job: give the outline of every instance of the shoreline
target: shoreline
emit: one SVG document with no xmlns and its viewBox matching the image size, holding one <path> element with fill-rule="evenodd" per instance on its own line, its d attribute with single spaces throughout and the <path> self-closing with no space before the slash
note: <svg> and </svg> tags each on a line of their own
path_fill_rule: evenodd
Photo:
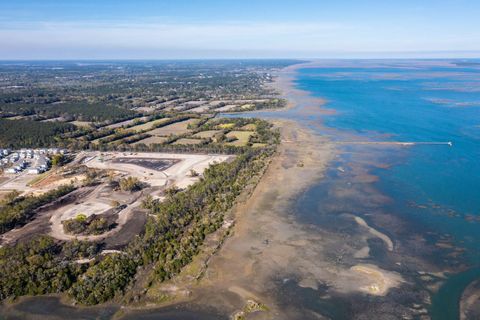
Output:
<svg viewBox="0 0 480 320">
<path fill-rule="evenodd" d="M 265 199 L 270 197 L 269 190 L 276 185 L 285 187 L 289 185 L 290 190 L 282 190 L 283 195 L 280 200 L 285 207 L 290 200 L 314 183 L 320 180 L 328 162 L 332 160 L 334 156 L 332 147 L 324 137 L 317 141 L 312 130 L 304 128 L 298 123 L 281 119 L 274 119 L 273 123 L 281 132 L 281 141 L 275 154 L 255 189 L 248 199 L 243 199 L 236 204 L 233 214 L 236 222 L 233 228 L 233 235 L 228 236 L 218 251 L 210 257 L 209 265 L 206 270 L 206 275 L 196 284 L 187 284 L 185 288 L 179 287 L 173 292 L 182 294 L 164 302 L 156 304 L 148 304 L 139 306 L 114 303 L 109 306 L 119 305 L 120 317 L 133 316 L 138 312 L 152 310 L 161 310 L 186 303 L 195 303 L 206 291 L 211 300 L 218 300 L 214 295 L 219 285 L 224 279 L 212 277 L 213 273 L 221 274 L 224 270 L 221 265 L 225 255 L 231 254 L 231 247 L 236 245 L 239 240 L 246 250 L 251 244 L 249 240 L 243 240 L 242 236 L 247 236 L 251 229 L 259 226 L 250 216 Z M 288 107 L 277 110 L 266 110 L 267 112 L 278 111 L 284 112 L 297 106 L 291 95 L 299 95 L 305 98 L 312 105 L 322 105 L 326 102 L 321 99 L 311 98 L 308 93 L 294 88 L 292 72 L 304 64 L 290 66 L 286 72 L 280 71 L 274 84 L 289 103 Z M 262 294 L 260 290 L 245 287 L 240 283 L 230 285 L 223 288 L 228 296 L 226 305 L 231 305 L 231 300 L 237 300 L 239 296 L 245 305 L 250 299 L 266 304 L 270 310 L 275 310 L 275 302 Z M 23 297 L 17 301 L 3 305 L 8 309 L 13 309 L 32 297 Z M 80 306 L 80 310 L 93 310 L 108 307 L 104 304 L 95 307 Z M 63 295 L 48 295 L 44 297 L 60 298 L 59 303 L 64 303 L 68 301 Z M 245 266 L 248 275 L 252 273 L 253 262 Z M 287 217 L 282 217 L 284 226 L 291 223 Z M 229 313 L 234 314 L 236 309 L 241 310 L 243 306 L 237 305 Z M 200 305 L 213 305 L 208 301 L 201 301 Z M 270 274 L 262 274 L 264 283 Z M 269 222 L 276 223 L 277 217 L 273 216 Z M 263 238 L 257 240 L 261 246 L 264 241 Z M 218 307 L 223 304 L 214 304 L 213 307 Z M 236 273 L 231 280 L 235 282 Z M 65 306 L 72 307 L 69 302 Z M 233 294 L 237 299 L 231 299 Z M 190 293 L 182 296 L 183 292 Z M 311 141 L 311 145 L 305 143 Z M 165 286 L 173 286 L 169 283 Z M 302 179 L 297 178 L 302 175 Z"/>
<path fill-rule="evenodd" d="M 239 201 L 233 213 L 235 224 L 232 235 L 227 238 L 217 253 L 212 256 L 204 277 L 197 284 L 178 288 L 180 292 L 191 291 L 191 296 L 178 299 L 167 304 L 189 303 L 216 308 L 233 317 L 244 309 L 248 302 L 252 300 L 268 307 L 269 311 L 263 315 L 267 318 L 283 319 L 302 318 L 303 311 L 294 306 L 286 308 L 274 295 L 276 276 L 283 275 L 283 281 L 289 281 L 290 275 L 295 277 L 299 287 L 319 291 L 325 282 L 340 294 L 365 293 L 375 296 L 384 296 L 390 288 L 397 286 L 403 282 L 400 275 L 382 269 L 374 265 L 339 266 L 329 261 L 329 250 L 336 250 L 343 241 L 342 237 L 296 221 L 291 205 L 311 187 L 324 179 L 328 167 L 338 154 L 335 142 L 308 127 L 310 123 L 319 128 L 323 128 L 322 122 L 303 122 L 299 119 L 286 119 L 279 114 L 293 110 L 302 116 L 335 114 L 332 110 L 325 109 L 326 100 L 312 96 L 310 92 L 298 89 L 294 83 L 296 70 L 306 66 L 311 66 L 315 62 L 309 62 L 288 67 L 279 72 L 274 84 L 282 97 L 288 100 L 287 108 L 276 110 L 265 110 L 273 115 L 267 118 L 281 131 L 281 142 L 275 155 L 254 191 L 247 200 Z M 363 233 L 358 239 L 365 240 Z M 364 233 L 371 234 L 368 227 Z M 262 111 L 257 113 L 262 118 Z"/>
<path fill-rule="evenodd" d="M 164 308 L 174 305 L 189 303 L 223 309 L 232 316 L 241 312 L 251 300 L 268 307 L 268 314 L 279 316 L 281 308 L 277 303 L 265 290 L 271 286 L 272 271 L 285 268 L 296 249 L 307 245 L 308 241 L 320 240 L 304 231 L 302 226 L 297 224 L 287 212 L 291 202 L 311 186 L 322 179 L 328 164 L 335 158 L 334 147 L 326 137 L 319 136 L 311 129 L 306 128 L 294 120 L 286 120 L 279 117 L 269 119 L 281 133 L 281 141 L 276 152 L 266 170 L 254 190 L 247 199 L 241 199 L 236 205 L 232 213 L 235 224 L 232 229 L 232 234 L 226 238 L 219 250 L 211 256 L 204 275 L 197 284 L 181 284 L 176 288 L 178 292 L 190 292 L 189 296 L 175 299 L 157 307 Z M 309 105 L 317 108 L 326 101 L 312 97 L 306 92 L 294 88 L 292 72 L 304 64 L 288 67 L 285 73 L 280 72 L 276 79 L 275 84 L 283 97 L 289 101 L 289 106 L 272 112 L 285 112 L 299 106 L 298 96 L 302 98 L 302 106 Z M 130 309 L 133 315 L 135 310 Z"/>
<path fill-rule="evenodd" d="M 261 313 L 260 318 L 290 319 L 304 316 L 301 306 L 284 306 L 277 295 L 279 281 L 284 284 L 295 281 L 298 287 L 313 290 L 319 296 L 368 294 L 374 296 L 384 296 L 390 289 L 405 282 L 398 273 L 385 270 L 376 265 L 360 263 L 356 260 L 350 265 L 330 260 L 330 256 L 341 249 L 344 255 L 354 257 L 359 251 L 365 256 L 365 249 L 370 249 L 366 239 L 374 236 L 379 238 L 393 250 L 393 242 L 386 236 L 358 220 L 353 219 L 360 230 L 350 235 L 350 243 L 346 244 L 343 234 L 327 231 L 308 224 L 297 222 L 292 205 L 312 186 L 324 179 L 328 167 L 339 153 L 334 141 L 308 127 L 310 122 L 291 119 L 287 120 L 275 117 L 278 112 L 288 112 L 295 109 L 296 113 L 307 118 L 309 114 L 324 115 L 333 114 L 333 111 L 323 108 L 325 101 L 295 87 L 295 70 L 315 63 L 309 62 L 285 68 L 285 73 L 279 72 L 275 84 L 283 97 L 289 101 L 287 108 L 265 111 L 274 114 L 266 120 L 272 121 L 281 132 L 281 141 L 277 151 L 250 197 L 238 201 L 233 214 L 236 222 L 231 235 L 227 237 L 220 249 L 211 257 L 204 275 L 198 282 L 182 283 L 175 288 L 177 293 L 188 292 L 161 304 L 135 307 L 129 305 L 121 309 L 122 316 L 133 316 L 140 311 L 163 310 L 172 306 L 189 310 L 193 305 L 211 307 L 233 316 L 245 309 L 250 300 L 268 307 L 269 311 Z M 321 121 L 311 124 L 323 129 Z M 328 293 L 323 287 L 329 287 Z M 356 248 L 357 243 L 362 249 Z"/>
<path fill-rule="evenodd" d="M 288 319 L 302 317 L 302 311 L 295 306 L 287 308 L 272 295 L 275 281 L 290 281 L 290 275 L 295 277 L 299 287 L 312 289 L 318 292 L 325 283 L 339 294 L 358 294 L 365 293 L 375 296 L 385 296 L 389 290 L 402 284 L 404 280 L 398 273 L 382 269 L 375 265 L 365 265 L 357 263 L 352 266 L 338 265 L 328 260 L 329 251 L 336 250 L 343 242 L 342 235 L 325 231 L 316 227 L 297 222 L 291 206 L 304 192 L 324 178 L 328 167 L 338 154 L 335 142 L 324 135 L 320 135 L 300 120 L 286 120 L 276 116 L 280 111 L 287 112 L 294 109 L 303 116 L 313 112 L 317 115 L 332 114 L 332 110 L 318 108 L 326 104 L 325 100 L 313 96 L 308 92 L 295 88 L 293 72 L 306 64 L 300 64 L 286 68 L 285 73 L 279 73 L 275 83 L 282 96 L 289 100 L 289 108 L 278 110 L 274 110 L 268 118 L 280 129 L 282 139 L 276 154 L 255 190 L 247 202 L 240 203 L 235 210 L 236 224 L 232 236 L 228 238 L 217 254 L 213 257 L 204 277 L 193 291 L 193 300 L 202 305 L 223 306 L 232 315 L 243 308 L 238 298 L 245 304 L 249 297 L 267 306 L 270 311 L 265 317 L 283 318 Z M 368 247 L 365 234 L 372 236 L 372 228 L 366 228 L 351 237 L 356 237 Z M 393 243 L 382 234 L 373 232 L 373 235 L 381 238 L 393 251 Z M 353 258 L 357 250 L 351 246 L 348 250 Z M 283 280 L 274 278 L 284 274 Z M 321 123 L 314 122 L 315 126 L 322 127 Z M 218 298 L 223 292 L 225 297 Z"/>
</svg>

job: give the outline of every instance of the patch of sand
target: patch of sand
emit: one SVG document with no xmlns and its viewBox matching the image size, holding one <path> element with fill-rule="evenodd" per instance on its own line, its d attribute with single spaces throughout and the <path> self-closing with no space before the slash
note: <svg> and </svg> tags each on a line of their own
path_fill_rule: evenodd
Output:
<svg viewBox="0 0 480 320">
<path fill-rule="evenodd" d="M 380 268 L 374 265 L 368 264 L 358 265 L 352 267 L 351 270 L 355 273 L 359 274 L 363 281 L 368 283 L 365 285 L 360 287 L 360 290 L 368 294 L 382 296 L 386 294 L 390 288 L 396 287 L 402 282 L 403 282 L 402 278 L 399 274 L 380 269 Z"/>
<path fill-rule="evenodd" d="M 356 216 L 354 218 L 357 223 L 361 226 L 367 229 L 370 233 L 376 237 L 380 238 L 386 245 L 389 251 L 393 251 L 394 247 L 394 245 L 391 239 L 386 235 L 368 225 L 364 219 L 360 217 Z"/>
</svg>

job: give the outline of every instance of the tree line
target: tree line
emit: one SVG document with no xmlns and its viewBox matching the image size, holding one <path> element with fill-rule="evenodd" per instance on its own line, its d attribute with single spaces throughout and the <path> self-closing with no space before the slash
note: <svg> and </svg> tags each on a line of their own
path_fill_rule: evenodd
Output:
<svg viewBox="0 0 480 320">
<path fill-rule="evenodd" d="M 50 104 L 0 104 L 0 115 L 9 115 L 34 116 L 39 119 L 45 119 L 62 117 L 66 121 L 71 121 L 75 120 L 97 122 L 112 122 L 125 120 L 135 115 L 134 111 L 125 108 L 121 108 L 116 106 L 103 103 L 91 103 L 87 101 L 74 101 L 70 102 L 61 102 Z"/>
<path fill-rule="evenodd" d="M 62 134 L 73 132 L 77 129 L 74 125 L 66 123 L 50 122 L 39 122 L 28 120 L 12 120 L 0 119 L 0 147 L 9 148 L 47 147 L 54 145 L 60 140 Z"/>
</svg>

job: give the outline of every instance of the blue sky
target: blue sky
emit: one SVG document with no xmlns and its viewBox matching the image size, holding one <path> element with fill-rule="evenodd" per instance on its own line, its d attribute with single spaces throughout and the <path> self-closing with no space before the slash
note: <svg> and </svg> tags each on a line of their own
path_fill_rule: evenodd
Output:
<svg viewBox="0 0 480 320">
<path fill-rule="evenodd" d="M 480 57 L 480 0 L 338 0 L 332 1 L 310 0 L 238 0 L 234 1 L 204 0 L 191 1 L 183 0 L 168 1 L 138 0 L 132 1 L 112 0 L 0 0 L 0 59 L 136 59 L 189 58 L 315 58 L 370 57 Z"/>
</svg>

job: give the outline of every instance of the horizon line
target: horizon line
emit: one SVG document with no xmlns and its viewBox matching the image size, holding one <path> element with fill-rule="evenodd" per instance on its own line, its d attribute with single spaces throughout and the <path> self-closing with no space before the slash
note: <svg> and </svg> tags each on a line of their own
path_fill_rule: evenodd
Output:
<svg viewBox="0 0 480 320">
<path fill-rule="evenodd" d="M 318 61 L 337 60 L 438 60 L 453 59 L 476 60 L 480 60 L 480 52 L 478 56 L 466 57 L 459 56 L 457 57 L 448 56 L 442 57 L 426 57 L 422 56 L 414 57 L 416 56 L 408 57 L 358 57 L 314 58 L 303 58 L 281 57 L 250 57 L 244 58 L 240 57 L 236 58 L 226 57 L 222 57 L 216 58 L 212 57 L 200 58 L 52 58 L 30 59 L 4 59 L 0 58 L 0 62 L 76 62 L 80 61 L 95 62 L 116 61 L 121 62 L 140 62 L 169 61 L 242 61 L 275 60 L 290 60 L 310 62 Z"/>
</svg>

